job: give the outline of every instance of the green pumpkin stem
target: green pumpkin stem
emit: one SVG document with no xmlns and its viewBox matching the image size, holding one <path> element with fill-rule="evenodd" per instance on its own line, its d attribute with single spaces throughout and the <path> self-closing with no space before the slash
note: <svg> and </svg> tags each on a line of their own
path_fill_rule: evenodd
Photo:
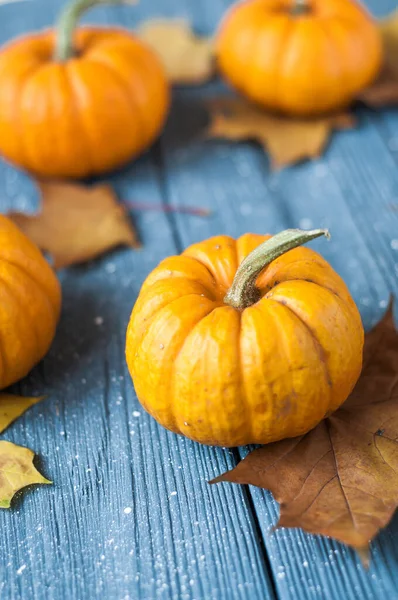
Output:
<svg viewBox="0 0 398 600">
<path fill-rule="evenodd" d="M 74 44 L 74 33 L 80 19 L 84 13 L 90 9 L 100 5 L 111 4 L 135 3 L 134 1 L 128 0 L 71 0 L 65 7 L 61 13 L 56 26 L 56 43 L 54 55 L 54 60 L 62 62 L 66 61 L 72 58 L 76 55 L 76 50 Z"/>
<path fill-rule="evenodd" d="M 274 236 L 260 245 L 247 256 L 239 267 L 235 275 L 232 285 L 224 299 L 224 303 L 237 309 L 242 310 L 257 302 L 261 297 L 259 289 L 256 286 L 257 279 L 262 270 L 277 258 L 289 251 L 323 235 L 330 239 L 329 230 L 321 229 L 306 231 L 295 229 L 288 229 Z"/>
</svg>

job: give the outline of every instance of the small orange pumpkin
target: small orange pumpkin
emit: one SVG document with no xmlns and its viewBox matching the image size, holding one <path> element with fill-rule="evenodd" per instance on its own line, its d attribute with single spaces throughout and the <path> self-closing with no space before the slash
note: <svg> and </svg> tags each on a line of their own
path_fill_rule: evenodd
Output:
<svg viewBox="0 0 398 600">
<path fill-rule="evenodd" d="M 37 247 L 7 218 L 0 214 L 0 386 L 1 390 L 25 376 L 46 354 L 53 339 L 60 312 L 61 296 L 60 288 L 57 278 Z"/>
<path fill-rule="evenodd" d="M 19 166 L 43 177 L 78 178 L 102 173 L 122 165 L 149 147 L 160 132 L 165 120 L 169 103 L 169 88 L 162 65 L 152 51 L 126 30 L 94 27 L 75 30 L 79 18 L 84 11 L 97 4 L 102 4 L 104 0 L 76 0 L 68 6 L 61 16 L 56 33 L 49 31 L 25 36 L 5 46 L 0 52 L 0 152 L 5 158 Z M 106 0 L 115 4 L 122 0 Z"/>
<path fill-rule="evenodd" d="M 345 108 L 365 86 L 371 83 L 379 71 L 382 60 L 382 42 L 377 27 L 362 7 L 353 0 L 246 0 L 232 7 L 221 25 L 217 38 L 217 56 L 221 71 L 233 86 L 249 98 L 267 109 L 296 116 L 309 116 Z"/>
<path fill-rule="evenodd" d="M 205 444 L 232 446 L 253 443 L 263 444 L 304 434 L 345 401 L 355 384 L 361 371 L 364 333 L 359 313 L 343 281 L 320 255 L 310 249 L 298 246 L 327 232 L 320 230 L 309 232 L 289 230 L 273 237 L 247 234 L 235 240 L 227 236 L 218 236 L 192 246 L 181 255 L 165 259 L 146 279 L 133 311 L 127 331 L 126 356 L 138 398 L 146 410 L 166 428 Z"/>
</svg>

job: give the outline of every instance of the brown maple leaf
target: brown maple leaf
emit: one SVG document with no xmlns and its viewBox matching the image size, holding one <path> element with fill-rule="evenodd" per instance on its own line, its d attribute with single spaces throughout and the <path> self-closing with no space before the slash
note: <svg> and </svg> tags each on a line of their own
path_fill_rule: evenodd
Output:
<svg viewBox="0 0 398 600">
<path fill-rule="evenodd" d="M 209 104 L 211 123 L 206 133 L 206 138 L 223 138 L 234 141 L 252 139 L 260 143 L 264 149 L 270 153 L 272 167 L 279 168 L 307 159 L 319 157 L 323 152 L 333 130 L 352 128 L 355 124 L 355 119 L 351 114 L 345 113 L 316 118 L 311 120 L 287 118 L 270 114 L 242 99 L 227 97 L 221 97 L 210 100 Z"/>
<path fill-rule="evenodd" d="M 144 41 L 156 52 L 163 63 L 170 80 L 173 84 L 201 84 L 211 79 L 215 72 L 214 45 L 212 38 L 195 36 L 189 25 L 183 20 L 154 19 L 146 22 L 140 26 L 137 32 L 138 36 Z"/>
<path fill-rule="evenodd" d="M 66 183 L 48 182 L 40 182 L 39 186 L 42 198 L 42 208 L 39 214 L 32 216 L 13 212 L 9 216 L 16 225 L 44 251 L 48 252 L 53 258 L 55 268 L 60 268 L 88 261 L 119 245 L 126 245 L 135 248 L 140 246 L 136 233 L 132 227 L 125 208 L 119 204 L 111 187 L 107 185 L 100 185 L 92 187 Z"/>
<path fill-rule="evenodd" d="M 398 104 L 398 10 L 379 22 L 379 28 L 382 36 L 384 48 L 384 64 L 379 77 L 375 82 L 361 93 L 358 99 L 370 106 L 376 108 L 384 106 L 393 106 Z"/>
<path fill-rule="evenodd" d="M 259 448 L 250 454 L 232 470 L 220 476 L 210 483 L 217 483 L 223 481 L 253 485 L 270 490 L 280 505 L 280 517 L 278 526 L 299 527 L 310 533 L 330 536 L 355 548 L 363 554 L 379 530 L 388 524 L 398 504 L 398 335 L 390 307 L 384 318 L 366 337 L 362 374 L 352 394 L 343 406 L 306 435 L 298 438 L 288 439 Z"/>
</svg>

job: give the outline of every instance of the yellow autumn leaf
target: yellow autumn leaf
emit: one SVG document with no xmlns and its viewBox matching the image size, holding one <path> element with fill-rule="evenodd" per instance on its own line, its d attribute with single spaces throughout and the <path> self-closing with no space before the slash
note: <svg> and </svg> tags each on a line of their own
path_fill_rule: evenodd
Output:
<svg viewBox="0 0 398 600">
<path fill-rule="evenodd" d="M 184 85 L 202 84 L 211 79 L 215 72 L 214 43 L 212 38 L 206 37 L 200 37 L 194 34 L 189 24 L 180 19 L 153 19 L 142 24 L 137 31 L 138 36 L 152 48 L 162 61 L 169 79 L 173 84 Z"/>
<path fill-rule="evenodd" d="M 0 434 L 14 421 L 28 409 L 42 400 L 46 396 L 34 397 L 23 397 L 5 393 L 0 393 Z"/>
<path fill-rule="evenodd" d="M 334 130 L 349 129 L 355 126 L 355 119 L 350 113 L 344 113 L 310 119 L 298 119 L 283 117 L 269 113 L 241 98 L 221 96 L 210 100 L 208 104 L 210 115 L 210 124 L 206 133 L 207 138 L 227 139 L 231 141 L 250 140 L 256 140 L 270 156 L 273 168 L 280 168 L 306 159 L 317 158 L 323 153 L 331 135 Z"/>
<path fill-rule="evenodd" d="M 0 508 L 9 508 L 12 500 L 16 492 L 25 487 L 34 484 L 50 484 L 51 482 L 42 476 L 33 464 L 34 452 L 27 448 L 19 446 L 7 441 L 0 441 Z"/>
</svg>

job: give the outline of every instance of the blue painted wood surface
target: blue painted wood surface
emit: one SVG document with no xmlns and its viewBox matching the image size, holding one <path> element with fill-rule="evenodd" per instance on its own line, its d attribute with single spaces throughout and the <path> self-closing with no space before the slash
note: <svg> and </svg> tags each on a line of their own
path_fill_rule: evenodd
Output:
<svg viewBox="0 0 398 600">
<path fill-rule="evenodd" d="M 87 265 L 61 272 L 65 307 L 51 354 L 15 389 L 24 393 L 48 393 L 48 398 L 13 425 L 3 437 L 37 451 L 42 472 L 55 481 L 54 486 L 19 494 L 11 511 L 0 511 L 0 600 L 142 600 L 327 599 L 398 599 L 398 517 L 393 521 L 372 545 L 372 566 L 366 573 L 353 552 L 331 540 L 284 529 L 271 533 L 279 509 L 268 492 L 226 484 L 209 488 L 206 481 L 233 465 L 249 451 L 205 448 L 162 430 L 139 406 L 124 363 L 124 334 L 129 314 L 143 279 L 164 256 L 175 253 L 191 243 L 217 233 L 272 232 L 291 226 L 331 228 L 333 243 L 314 243 L 346 280 L 360 308 L 366 327 L 370 327 L 382 314 L 391 291 L 398 295 L 398 112 L 359 110 L 360 126 L 356 131 L 337 133 L 323 159 L 271 174 L 268 160 L 256 145 L 205 142 L 196 136 L 206 120 L 200 98 L 218 88 L 218 83 L 199 90 L 177 90 L 166 133 L 148 154 L 110 179 L 121 200 L 210 207 L 214 212 L 209 220 L 183 215 L 148 212 L 133 215 L 145 246 L 141 252 L 118 250 Z M 202 32 L 212 32 L 230 2 L 226 0 L 149 0 L 136 7 L 101 8 L 92 12 L 86 20 L 132 26 L 151 16 L 186 17 Z M 0 7 L 0 43 L 28 30 L 50 26 L 61 4 L 60 0 L 32 0 Z M 0 163 L 0 207 L 3 213 L 10 209 L 33 210 L 39 201 L 32 179 Z M 396 7 L 394 0 L 368 0 L 368 5 L 379 17 Z"/>
</svg>

